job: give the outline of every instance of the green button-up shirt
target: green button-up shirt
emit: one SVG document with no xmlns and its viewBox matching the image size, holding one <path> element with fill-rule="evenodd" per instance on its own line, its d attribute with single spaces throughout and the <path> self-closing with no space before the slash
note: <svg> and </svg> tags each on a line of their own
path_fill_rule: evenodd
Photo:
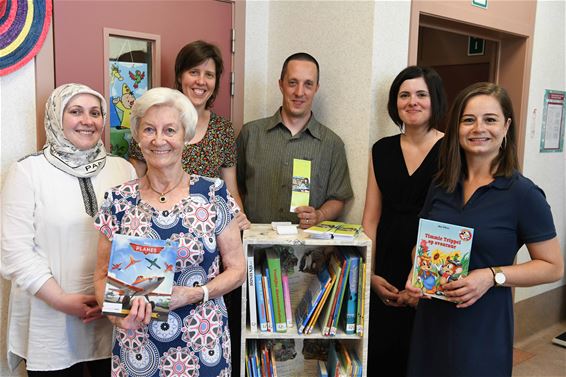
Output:
<svg viewBox="0 0 566 377">
<path fill-rule="evenodd" d="M 244 125 L 237 140 L 238 157 L 237 168 L 237 176 L 246 214 L 251 223 L 269 223 L 273 221 L 285 221 L 298 222 L 297 214 L 290 211 L 292 187 L 293 159 L 311 160 L 310 205 L 317 209 L 330 199 L 345 200 L 353 197 L 344 145 L 339 136 L 317 121 L 313 114 L 303 130 L 294 136 L 283 124 L 279 110 L 271 117 L 257 120 Z"/>
</svg>

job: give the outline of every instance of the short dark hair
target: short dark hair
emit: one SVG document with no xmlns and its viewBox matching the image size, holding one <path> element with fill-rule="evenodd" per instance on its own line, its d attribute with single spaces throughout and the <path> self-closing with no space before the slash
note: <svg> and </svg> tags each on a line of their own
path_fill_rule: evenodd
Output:
<svg viewBox="0 0 566 377">
<path fill-rule="evenodd" d="M 216 45 L 201 40 L 197 40 L 186 45 L 181 49 L 177 55 L 175 63 L 175 81 L 176 89 L 182 92 L 181 78 L 184 72 L 204 62 L 208 59 L 212 59 L 214 61 L 216 74 L 214 91 L 204 107 L 208 109 L 212 106 L 219 90 L 220 84 L 220 79 L 223 72 L 223 62 L 220 50 Z"/>
<path fill-rule="evenodd" d="M 315 58 L 311 55 L 307 53 L 303 52 L 299 52 L 289 56 L 284 62 L 282 68 L 280 78 L 280 80 L 283 80 L 287 70 L 288 63 L 291 61 L 295 60 L 304 61 L 308 61 L 314 63 L 316 67 L 317 73 L 317 85 L 319 82 L 320 73 L 319 64 Z"/>
<path fill-rule="evenodd" d="M 501 176 L 510 177 L 518 168 L 515 120 L 512 102 L 506 90 L 497 84 L 486 82 L 480 82 L 471 85 L 461 91 L 455 99 L 451 109 L 439 157 L 439 171 L 437 175 L 437 183 L 449 192 L 453 192 L 459 180 L 467 175 L 467 166 L 465 157 L 459 141 L 459 134 L 460 120 L 467 104 L 471 98 L 481 95 L 493 96 L 500 104 L 504 117 L 504 122 L 511 120 L 504 140 L 498 154 L 491 163 L 491 168 L 493 176 Z"/>
<path fill-rule="evenodd" d="M 442 80 L 436 71 L 430 67 L 410 66 L 401 71 L 392 82 L 389 93 L 388 105 L 387 106 L 389 115 L 396 125 L 401 129 L 403 122 L 399 115 L 397 107 L 397 99 L 400 87 L 404 81 L 422 77 L 427 85 L 431 101 L 431 117 L 429 123 L 429 129 L 434 128 L 439 128 L 446 111 L 447 102 Z"/>
</svg>

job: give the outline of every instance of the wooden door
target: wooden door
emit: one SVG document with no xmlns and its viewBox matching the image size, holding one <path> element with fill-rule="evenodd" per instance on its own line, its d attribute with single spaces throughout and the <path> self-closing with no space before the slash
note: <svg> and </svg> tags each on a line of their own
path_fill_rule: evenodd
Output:
<svg viewBox="0 0 566 377">
<path fill-rule="evenodd" d="M 200 39 L 216 44 L 221 50 L 224 62 L 224 73 L 221 79 L 219 94 L 214 104 L 214 111 L 230 119 L 231 111 L 230 78 L 232 70 L 232 20 L 233 6 L 231 2 L 213 0 L 185 1 L 99 1 L 93 0 L 81 1 L 55 0 L 53 18 L 55 74 L 55 86 L 70 82 L 83 83 L 104 94 L 104 77 L 105 73 L 103 28 L 110 28 L 159 35 L 161 42 L 161 86 L 174 87 L 174 63 L 177 52 L 187 43 Z"/>
</svg>

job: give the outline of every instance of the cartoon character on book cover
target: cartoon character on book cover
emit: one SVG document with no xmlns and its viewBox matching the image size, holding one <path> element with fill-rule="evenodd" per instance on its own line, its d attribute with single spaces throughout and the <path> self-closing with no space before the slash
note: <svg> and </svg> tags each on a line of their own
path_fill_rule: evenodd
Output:
<svg viewBox="0 0 566 377">
<path fill-rule="evenodd" d="M 464 277 L 468 274 L 473 233 L 473 229 L 456 225 L 421 219 L 419 225 L 418 241 L 414 264 L 412 285 L 421 289 L 425 295 L 445 299 L 442 289 L 443 285 Z"/>
<path fill-rule="evenodd" d="M 131 301 L 136 297 L 144 297 L 152 306 L 152 317 L 161 320 L 166 320 L 168 313 L 174 275 L 173 267 L 176 260 L 178 243 L 171 241 L 121 235 L 115 235 L 113 239 L 110 259 L 109 263 L 103 309 L 103 313 L 124 316 L 128 314 L 131 306 Z"/>
</svg>

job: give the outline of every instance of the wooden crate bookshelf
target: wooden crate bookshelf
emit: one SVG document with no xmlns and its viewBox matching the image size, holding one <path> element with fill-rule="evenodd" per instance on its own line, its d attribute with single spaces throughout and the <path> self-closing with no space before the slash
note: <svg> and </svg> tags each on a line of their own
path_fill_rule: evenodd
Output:
<svg viewBox="0 0 566 377">
<path fill-rule="evenodd" d="M 308 234 L 301 230 L 295 235 L 278 235 L 272 228 L 270 224 L 252 224 L 251 228 L 244 231 L 243 244 L 246 257 L 253 255 L 257 250 L 266 248 L 274 245 L 291 246 L 298 260 L 309 250 L 333 246 L 351 246 L 356 247 L 366 264 L 365 295 L 363 303 L 365 315 L 363 322 L 364 329 L 363 336 L 345 334 L 344 330 L 340 328 L 335 336 L 323 336 L 319 328 L 315 327 L 313 333 L 307 335 L 298 334 L 295 322 L 295 309 L 298 303 L 302 299 L 308 284 L 307 279 L 314 279 L 317 275 L 300 272 L 295 273 L 293 277 L 289 276 L 289 283 L 294 326 L 287 329 L 286 333 L 268 332 L 261 332 L 258 325 L 257 331 L 251 331 L 248 304 L 248 285 L 247 278 L 242 290 L 242 306 L 240 370 L 241 377 L 246 377 L 246 351 L 247 341 L 251 339 L 263 340 L 272 339 L 294 339 L 296 343 L 301 343 L 305 339 L 324 339 L 339 340 L 355 350 L 363 365 L 363 376 L 366 376 L 367 345 L 368 341 L 367 337 L 369 322 L 370 275 L 371 265 L 371 240 L 363 233 L 352 240 L 337 240 L 333 239 L 325 240 L 310 238 Z M 308 372 L 308 368 L 300 377 L 309 377 L 317 375 Z M 296 352 L 302 352 L 297 346 Z"/>
</svg>

